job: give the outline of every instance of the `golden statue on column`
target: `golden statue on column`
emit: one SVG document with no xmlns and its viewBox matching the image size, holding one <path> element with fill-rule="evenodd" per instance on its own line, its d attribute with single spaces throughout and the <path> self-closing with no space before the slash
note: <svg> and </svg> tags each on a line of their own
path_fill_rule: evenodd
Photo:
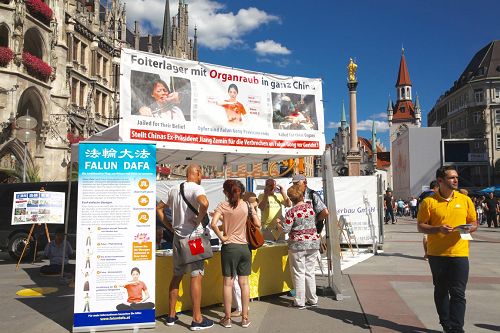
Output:
<svg viewBox="0 0 500 333">
<path fill-rule="evenodd" d="M 356 82 L 356 76 L 357 64 L 355 63 L 354 62 L 352 58 L 351 57 L 349 63 L 347 67 L 348 71 L 348 81 L 351 82 Z"/>
</svg>

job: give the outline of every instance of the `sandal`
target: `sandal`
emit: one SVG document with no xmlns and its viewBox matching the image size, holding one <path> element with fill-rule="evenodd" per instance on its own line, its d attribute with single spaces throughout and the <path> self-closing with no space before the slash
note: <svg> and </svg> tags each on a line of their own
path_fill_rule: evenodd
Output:
<svg viewBox="0 0 500 333">
<path fill-rule="evenodd" d="M 241 324 L 243 328 L 248 328 L 250 326 L 251 322 L 248 317 L 242 317 L 242 322 Z"/>
<path fill-rule="evenodd" d="M 226 328 L 231 328 L 231 319 L 227 317 L 223 317 L 219 322 L 220 325 Z"/>
</svg>

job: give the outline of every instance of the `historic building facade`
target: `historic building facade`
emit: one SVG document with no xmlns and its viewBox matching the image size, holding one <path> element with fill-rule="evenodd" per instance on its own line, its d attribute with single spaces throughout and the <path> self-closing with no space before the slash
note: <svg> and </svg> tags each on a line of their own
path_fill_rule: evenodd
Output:
<svg viewBox="0 0 500 333">
<path fill-rule="evenodd" d="M 500 41 L 496 40 L 489 43 L 475 54 L 463 72 L 448 90 L 442 94 L 427 116 L 428 126 L 436 126 L 441 127 L 442 139 L 486 139 L 476 141 L 470 152 L 480 154 L 486 150 L 489 164 L 489 171 L 479 166 L 470 168 L 470 178 L 476 178 L 486 174 L 490 175 L 489 184 L 498 184 L 500 180 Z"/>
<path fill-rule="evenodd" d="M 126 47 L 188 59 L 197 60 L 196 34 L 192 41 L 188 36 L 188 5 L 180 0 L 178 13 L 171 24 L 168 0 L 165 7 L 165 18 L 162 36 L 141 36 L 137 21 L 133 32 L 127 29 L 125 6 L 118 0 L 107 1 L 102 3 L 98 0 L 0 0 L 0 121 L 1 125 L 0 144 L 0 181 L 13 181 L 22 169 L 27 168 L 29 180 L 66 180 L 70 144 L 77 142 L 117 122 L 119 118 L 119 68 L 120 48 Z M 19 127 L 20 121 L 15 121 L 22 116 L 30 116 L 37 121 L 34 138 L 30 140 Z"/>
<path fill-rule="evenodd" d="M 358 137 L 357 145 L 361 159 L 360 160 L 360 175 L 370 175 L 374 174 L 378 171 L 386 171 L 390 165 L 390 156 L 381 142 L 376 137 L 376 129 L 373 123 L 372 130 L 372 138 L 369 140 L 363 137 Z M 331 143 L 327 147 L 331 152 L 334 176 L 348 176 L 348 163 L 347 158 L 351 144 L 350 126 L 348 125 L 344 106 L 343 105 L 341 116 L 340 126 Z"/>
</svg>

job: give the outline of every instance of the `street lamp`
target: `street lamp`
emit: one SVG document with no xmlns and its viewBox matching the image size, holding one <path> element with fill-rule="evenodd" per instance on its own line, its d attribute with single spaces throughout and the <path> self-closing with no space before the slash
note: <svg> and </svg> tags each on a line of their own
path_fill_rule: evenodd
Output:
<svg viewBox="0 0 500 333">
<path fill-rule="evenodd" d="M 37 127 L 37 121 L 34 117 L 30 117 L 27 112 L 27 115 L 17 118 L 16 123 L 18 130 L 16 135 L 18 139 L 24 143 L 24 149 L 23 172 L 23 183 L 26 182 L 26 175 L 27 153 L 27 144 L 36 138 L 36 133 L 33 129 Z"/>
</svg>

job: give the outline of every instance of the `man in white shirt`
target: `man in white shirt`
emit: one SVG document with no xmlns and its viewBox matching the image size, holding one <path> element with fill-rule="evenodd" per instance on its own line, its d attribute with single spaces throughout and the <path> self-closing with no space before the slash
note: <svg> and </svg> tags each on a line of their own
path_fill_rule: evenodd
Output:
<svg viewBox="0 0 500 333">
<path fill-rule="evenodd" d="M 204 261 L 202 260 L 188 264 L 184 264 L 180 262 L 180 246 L 179 239 L 184 238 L 190 235 L 199 235 L 203 233 L 203 227 L 201 224 L 207 212 L 209 204 L 204 188 L 200 185 L 202 177 L 202 170 L 200 166 L 192 164 L 188 166 L 186 174 L 187 181 L 170 189 L 165 197 L 161 198 L 157 206 L 157 213 L 161 221 L 166 228 L 174 232 L 173 247 L 173 262 L 174 270 L 172 279 L 169 288 L 169 314 L 165 321 L 166 326 L 173 326 L 178 319 L 175 309 L 179 291 L 179 285 L 185 272 L 190 272 L 191 278 L 191 294 L 193 318 L 191 326 L 191 330 L 199 330 L 209 328 L 213 326 L 213 321 L 201 315 L 201 291 L 202 279 L 204 272 Z M 191 205 L 198 210 L 198 216 L 188 207 L 181 194 L 181 185 L 183 185 L 184 195 Z M 170 208 L 172 212 L 172 224 L 167 221 L 163 210 L 166 206 Z"/>
</svg>

